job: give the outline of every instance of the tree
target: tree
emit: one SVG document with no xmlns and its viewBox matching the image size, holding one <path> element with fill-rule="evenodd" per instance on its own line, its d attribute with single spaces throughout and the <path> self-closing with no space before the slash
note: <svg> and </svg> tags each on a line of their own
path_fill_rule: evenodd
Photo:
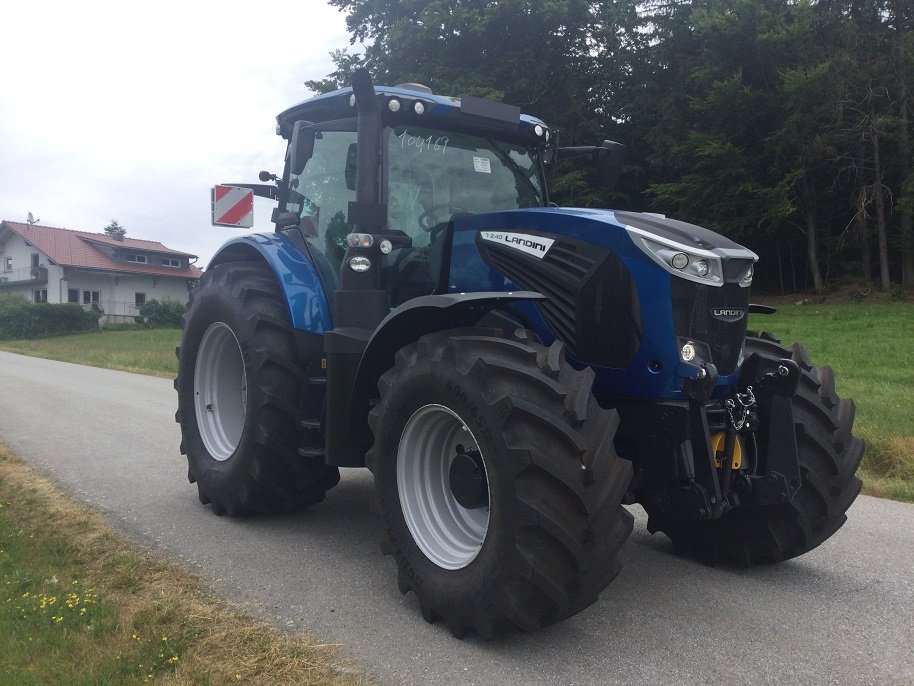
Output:
<svg viewBox="0 0 914 686">
<path fill-rule="evenodd" d="M 323 80 L 306 82 L 309 87 L 320 92 L 350 84 L 352 71 L 359 66 L 367 67 L 377 82 L 393 85 L 404 82 L 421 82 L 439 93 L 485 97 L 511 103 L 547 121 L 565 146 L 601 141 L 604 121 L 610 116 L 595 98 L 600 94 L 595 85 L 603 80 L 593 56 L 599 33 L 605 29 L 591 2 L 584 0 L 330 0 L 332 4 L 348 12 L 347 22 L 353 41 L 366 41 L 364 55 L 354 55 L 343 49 L 331 54 L 337 69 Z M 570 179 L 553 185 L 558 189 L 565 187 L 578 198 L 596 200 L 586 179 Z"/>
<path fill-rule="evenodd" d="M 104 229 L 104 233 L 118 240 L 122 240 L 126 233 L 126 229 L 118 223 L 117 219 L 112 219 L 108 225 Z"/>
<path fill-rule="evenodd" d="M 441 93 L 474 95 L 504 100 L 548 121 L 563 145 L 584 145 L 610 137 L 628 145 L 627 162 L 617 189 L 609 193 L 584 169 L 563 169 L 550 181 L 554 200 L 561 203 L 657 211 L 712 228 L 744 243 L 763 257 L 757 279 L 771 286 L 825 290 L 845 279 L 868 282 L 877 263 L 881 288 L 900 281 L 907 289 L 914 281 L 914 195 L 908 85 L 914 77 L 913 12 L 904 0 L 583 0 L 329 0 L 346 13 L 352 41 L 364 43 L 364 53 L 333 52 L 335 72 L 307 85 L 322 92 L 349 84 L 354 68 L 365 65 L 380 83 L 422 82 Z"/>
</svg>

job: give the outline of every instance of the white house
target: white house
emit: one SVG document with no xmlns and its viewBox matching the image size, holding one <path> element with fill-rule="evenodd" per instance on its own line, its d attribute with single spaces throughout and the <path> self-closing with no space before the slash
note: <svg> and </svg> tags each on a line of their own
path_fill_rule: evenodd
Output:
<svg viewBox="0 0 914 686">
<path fill-rule="evenodd" d="M 0 295 L 17 292 L 33 302 L 76 303 L 101 309 L 109 321 L 128 319 L 138 314 L 143 304 L 152 299 L 160 301 L 166 298 L 186 303 L 192 285 L 203 272 L 193 264 L 197 256 L 170 249 L 158 242 L 21 223 L 3 220 L 0 224 Z"/>
</svg>

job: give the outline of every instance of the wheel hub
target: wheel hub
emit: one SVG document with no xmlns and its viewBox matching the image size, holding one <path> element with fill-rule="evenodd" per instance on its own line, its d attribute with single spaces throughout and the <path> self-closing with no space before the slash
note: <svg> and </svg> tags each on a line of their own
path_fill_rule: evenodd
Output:
<svg viewBox="0 0 914 686">
<path fill-rule="evenodd" d="M 478 450 L 465 451 L 462 445 L 457 446 L 458 453 L 451 464 L 449 471 L 449 483 L 452 493 L 459 504 L 466 509 L 475 509 L 488 506 L 488 486 L 481 454 Z"/>
</svg>

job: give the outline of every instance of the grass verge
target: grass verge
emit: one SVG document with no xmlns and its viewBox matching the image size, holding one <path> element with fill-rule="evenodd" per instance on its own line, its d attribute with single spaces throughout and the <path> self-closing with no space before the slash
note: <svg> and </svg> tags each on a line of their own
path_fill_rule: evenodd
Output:
<svg viewBox="0 0 914 686">
<path fill-rule="evenodd" d="M 838 394 L 855 399 L 857 409 L 855 433 L 866 441 L 867 449 L 859 474 L 864 482 L 865 493 L 914 503 L 914 364 L 914 304 L 899 302 L 840 302 L 817 303 L 793 300 L 780 302 L 765 302 L 779 308 L 774 315 L 753 315 L 750 319 L 750 329 L 772 331 L 787 345 L 796 342 L 802 343 L 815 364 L 832 366 L 836 374 Z"/>
<path fill-rule="evenodd" d="M 22 686 L 54 684 L 82 685 L 181 684 L 304 684 L 318 686 L 367 684 L 369 679 L 354 672 L 336 657 L 335 646 L 322 645 L 306 635 L 285 636 L 259 622 L 236 613 L 206 593 L 191 575 L 156 559 L 125 542 L 112 531 L 103 516 L 73 503 L 57 489 L 0 445 L 0 686 Z"/>
<path fill-rule="evenodd" d="M 0 350 L 56 360 L 174 379 L 177 373 L 177 360 L 174 349 L 180 343 L 181 333 L 180 329 L 137 329 L 103 330 L 88 333 L 29 340 L 14 340 L 0 341 Z"/>
</svg>

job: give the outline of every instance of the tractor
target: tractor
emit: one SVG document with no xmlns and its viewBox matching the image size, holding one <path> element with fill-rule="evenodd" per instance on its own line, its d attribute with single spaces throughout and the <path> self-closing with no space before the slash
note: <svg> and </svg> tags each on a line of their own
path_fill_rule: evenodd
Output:
<svg viewBox="0 0 914 686">
<path fill-rule="evenodd" d="M 561 147 L 548 124 L 509 105 L 474 97 L 444 97 L 419 84 L 375 86 L 366 71 L 356 71 L 350 87 L 306 100 L 277 115 L 277 132 L 287 143 L 282 176 L 261 171 L 259 184 L 237 184 L 246 192 L 275 200 L 272 232 L 241 235 L 221 247 L 203 274 L 184 319 L 175 387 L 188 478 L 217 516 L 288 511 L 317 504 L 340 479 L 339 467 L 367 467 L 372 473 L 383 551 L 395 559 L 400 592 L 413 592 L 425 621 L 441 620 L 457 638 L 472 630 L 485 639 L 518 629 L 534 632 L 591 606 L 619 571 L 618 554 L 634 523 L 627 506 L 640 503 L 648 515 L 648 529 L 670 537 L 673 551 L 713 564 L 753 565 L 779 562 L 806 553 L 837 532 L 862 485 L 855 475 L 865 444 L 851 433 L 856 406 L 836 394 L 833 370 L 812 364 L 802 346 L 785 347 L 772 335 L 747 331 L 748 314 L 774 311 L 748 301 L 757 254 L 712 230 L 651 213 L 558 207 L 550 199 L 546 173 L 562 162 L 587 163 L 608 182 L 619 172 L 624 147 L 608 140 L 597 146 Z"/>
</svg>

